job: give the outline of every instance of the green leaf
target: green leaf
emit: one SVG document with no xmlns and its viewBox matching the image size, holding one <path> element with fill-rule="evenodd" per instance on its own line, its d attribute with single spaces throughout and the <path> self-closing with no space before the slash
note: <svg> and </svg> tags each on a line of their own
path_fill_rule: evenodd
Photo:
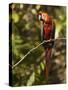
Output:
<svg viewBox="0 0 68 90">
<path fill-rule="evenodd" d="M 27 86 L 30 86 L 34 83 L 35 79 L 35 72 L 33 72 L 29 78 L 29 80 L 27 82 Z"/>
<path fill-rule="evenodd" d="M 40 66 L 38 66 L 37 71 L 38 75 L 39 74 L 41 73 L 41 69 Z"/>
<path fill-rule="evenodd" d="M 17 23 L 19 21 L 19 17 L 18 13 L 14 12 L 12 14 L 12 18 L 15 23 Z"/>
<path fill-rule="evenodd" d="M 43 71 L 45 67 L 44 64 L 44 63 L 43 64 L 41 61 L 40 66 Z"/>
</svg>

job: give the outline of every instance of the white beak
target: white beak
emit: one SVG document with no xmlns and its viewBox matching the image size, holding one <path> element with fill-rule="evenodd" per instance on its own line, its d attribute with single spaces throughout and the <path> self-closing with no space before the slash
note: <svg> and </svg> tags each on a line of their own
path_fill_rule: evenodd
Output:
<svg viewBox="0 0 68 90">
<path fill-rule="evenodd" d="M 42 16 L 40 14 L 39 16 L 39 20 L 42 20 Z"/>
</svg>

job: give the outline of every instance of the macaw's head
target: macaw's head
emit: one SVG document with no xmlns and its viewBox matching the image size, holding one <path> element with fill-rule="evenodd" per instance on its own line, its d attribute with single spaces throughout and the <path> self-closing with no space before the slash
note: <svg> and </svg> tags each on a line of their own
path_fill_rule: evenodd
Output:
<svg viewBox="0 0 68 90">
<path fill-rule="evenodd" d="M 38 15 L 39 20 L 44 22 L 45 23 L 51 23 L 52 22 L 52 18 L 46 13 L 42 12 L 41 11 Z"/>
</svg>

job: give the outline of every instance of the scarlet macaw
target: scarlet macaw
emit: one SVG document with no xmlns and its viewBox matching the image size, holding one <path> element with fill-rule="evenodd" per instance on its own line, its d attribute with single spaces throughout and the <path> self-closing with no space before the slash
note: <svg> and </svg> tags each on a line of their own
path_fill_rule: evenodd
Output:
<svg viewBox="0 0 68 90">
<path fill-rule="evenodd" d="M 47 13 L 41 12 L 38 14 L 38 17 L 42 24 L 41 29 L 41 38 L 42 42 L 44 40 L 48 40 L 56 38 L 55 37 L 55 24 L 53 20 Z M 47 42 L 43 44 L 45 51 L 45 58 L 46 62 L 45 73 L 47 79 L 49 74 L 49 71 L 50 73 L 51 63 L 52 49 L 54 45 L 54 41 L 50 41 L 52 42 Z"/>
</svg>

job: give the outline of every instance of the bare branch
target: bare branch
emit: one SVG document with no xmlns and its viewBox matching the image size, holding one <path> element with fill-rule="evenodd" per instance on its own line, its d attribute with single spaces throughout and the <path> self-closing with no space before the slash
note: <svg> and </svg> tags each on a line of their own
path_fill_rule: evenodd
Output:
<svg viewBox="0 0 68 90">
<path fill-rule="evenodd" d="M 42 41 L 40 44 L 33 48 L 29 51 L 28 50 L 27 54 L 22 57 L 17 63 L 12 66 L 12 70 L 14 68 L 24 60 L 30 53 L 36 49 L 43 44 L 43 43 L 48 42 L 59 40 L 66 40 L 66 38 L 56 38 L 58 39 L 54 39 L 46 40 Z"/>
</svg>

